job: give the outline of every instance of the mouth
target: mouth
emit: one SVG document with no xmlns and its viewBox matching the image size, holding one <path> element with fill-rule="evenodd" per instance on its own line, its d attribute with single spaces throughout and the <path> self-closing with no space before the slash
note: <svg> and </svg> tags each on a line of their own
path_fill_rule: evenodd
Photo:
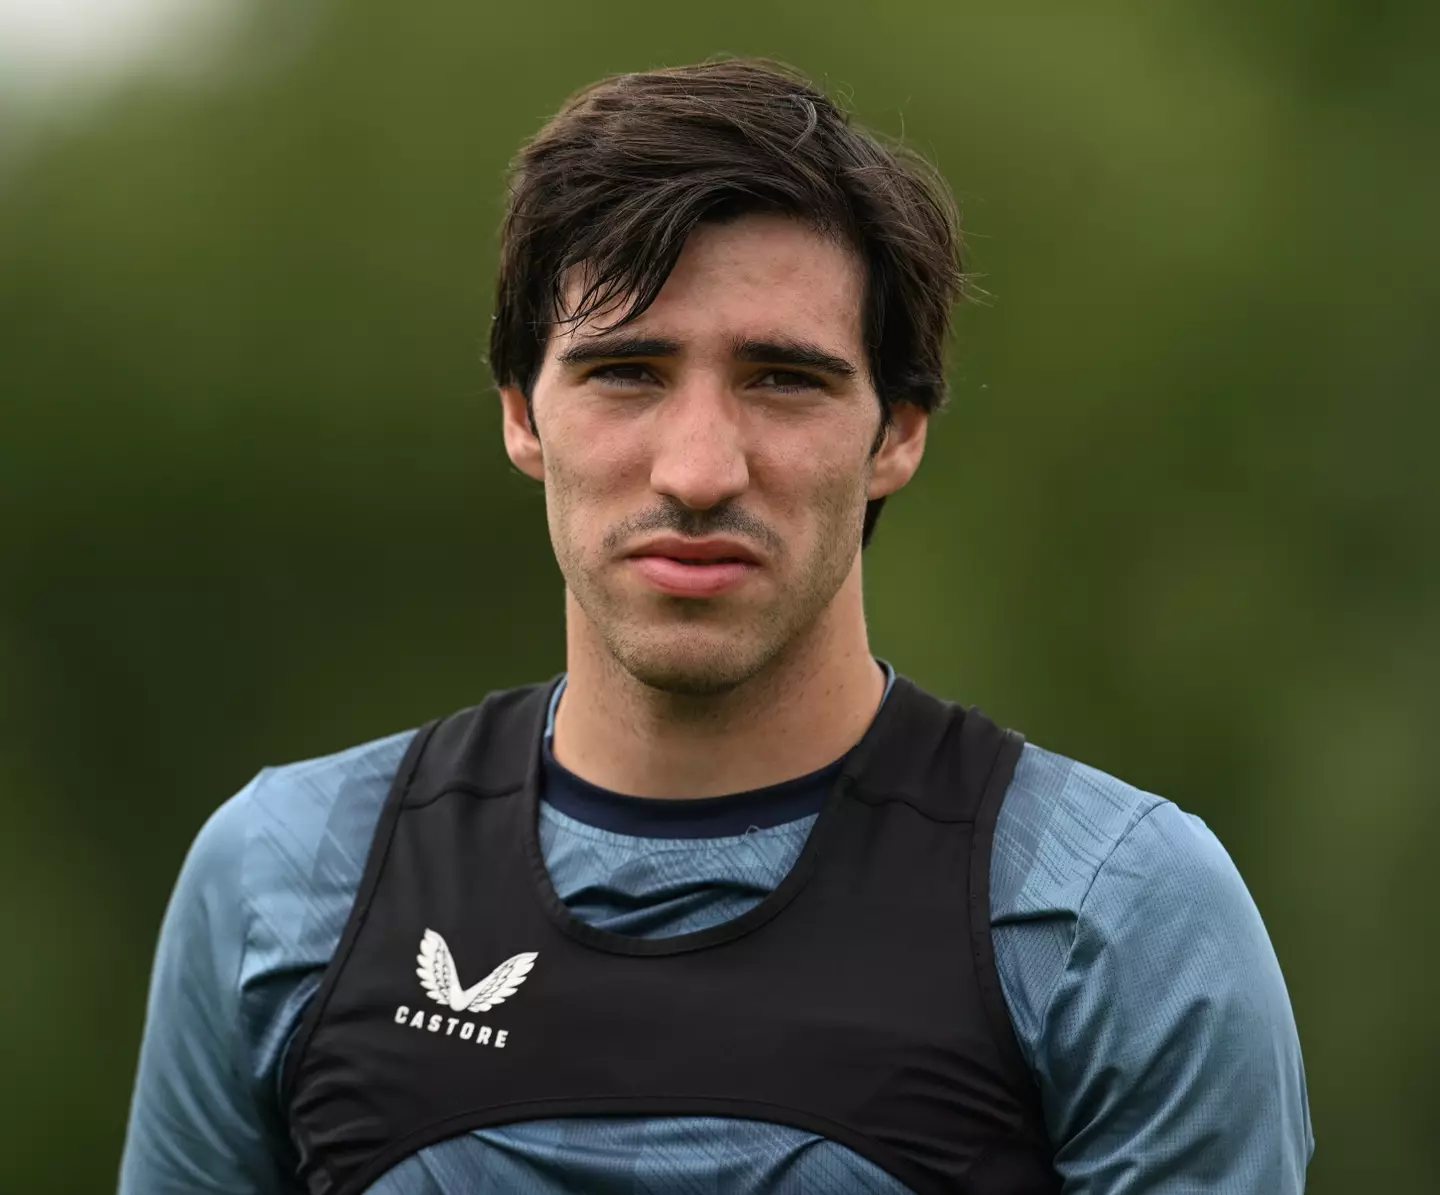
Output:
<svg viewBox="0 0 1440 1195">
<path fill-rule="evenodd" d="M 759 558 L 745 545 L 734 541 L 665 539 L 651 541 L 641 545 L 627 556 L 627 562 L 650 587 L 671 596 L 687 598 L 711 598 L 737 588 L 760 570 Z"/>
</svg>

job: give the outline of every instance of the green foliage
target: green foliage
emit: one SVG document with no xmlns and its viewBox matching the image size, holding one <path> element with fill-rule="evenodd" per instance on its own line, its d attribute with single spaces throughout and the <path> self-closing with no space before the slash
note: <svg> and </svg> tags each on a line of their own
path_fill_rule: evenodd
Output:
<svg viewBox="0 0 1440 1195">
<path fill-rule="evenodd" d="M 101 1191 L 114 1181 L 155 928 L 186 845 L 209 812 L 258 768 L 381 735 L 562 666 L 560 593 L 538 493 L 505 464 L 482 356 L 504 161 L 568 91 L 602 73 L 741 51 L 785 57 L 851 98 L 860 117 L 933 153 L 960 194 L 984 301 L 961 314 L 952 397 L 919 482 L 888 506 L 866 569 L 876 649 L 919 680 L 1199 812 L 1226 842 L 1255 894 L 1283 963 L 1303 1036 L 1318 1143 L 1313 1193 L 1429 1190 L 1436 1169 L 1437 970 L 1423 962 L 1434 936 L 1437 811 L 1429 745 L 1440 711 L 1440 494 L 1435 479 L 1440 251 L 1433 4 L 955 4 L 931 0 L 694 6 L 565 2 L 508 6 L 351 2 L 263 7 L 232 56 L 200 78 L 132 87 L 38 140 L 0 176 L 0 562 L 0 917 L 10 963 L 0 997 L 0 1035 L 16 1130 L 0 1188 L 26 1193 Z"/>
</svg>

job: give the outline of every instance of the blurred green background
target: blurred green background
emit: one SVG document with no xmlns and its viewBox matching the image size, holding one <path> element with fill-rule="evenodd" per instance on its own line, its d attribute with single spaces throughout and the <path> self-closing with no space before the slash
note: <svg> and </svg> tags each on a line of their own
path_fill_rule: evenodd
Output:
<svg viewBox="0 0 1440 1195">
<path fill-rule="evenodd" d="M 537 490 L 507 468 L 483 357 L 505 160 L 573 88 L 603 73 L 743 52 L 790 59 L 849 100 L 861 119 L 933 154 L 960 195 L 985 302 L 962 311 L 952 370 L 954 394 L 918 483 L 888 507 L 866 565 L 875 649 L 919 680 L 1201 814 L 1233 853 L 1270 927 L 1301 1026 L 1318 1146 L 1309 1189 L 1317 1195 L 1436 1191 L 1440 972 L 1433 964 L 1440 824 L 1432 742 L 1440 707 L 1440 405 L 1440 157 L 1439 6 L 1414 0 L 1135 3 L 744 0 L 713 6 L 548 0 L 526 4 L 290 0 L 220 9 L 208 28 L 105 78 L 53 65 L 1 21 L 0 203 L 0 925 L 6 950 L 0 1035 L 11 1141 L 0 1162 L 3 1192 L 99 1192 L 113 1186 L 158 919 L 187 844 L 208 813 L 263 765 L 319 754 L 398 729 L 562 667 L 560 593 Z"/>
</svg>

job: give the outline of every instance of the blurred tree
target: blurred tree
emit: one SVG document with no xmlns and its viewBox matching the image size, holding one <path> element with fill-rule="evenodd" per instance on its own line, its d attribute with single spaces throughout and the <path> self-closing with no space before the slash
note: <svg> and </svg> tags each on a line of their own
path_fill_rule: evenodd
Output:
<svg viewBox="0 0 1440 1195">
<path fill-rule="evenodd" d="M 961 314 L 952 399 L 919 482 L 887 510 L 867 571 L 876 649 L 926 684 L 986 708 L 1039 741 L 1170 796 L 1211 822 L 1251 883 L 1286 969 L 1307 1053 L 1318 1146 L 1311 1191 L 1422 1191 L 1434 1183 L 1437 978 L 1422 961 L 1435 900 L 1431 846 L 1440 830 L 1428 757 L 1440 703 L 1440 495 L 1434 477 L 1440 255 L 1434 7 L 1417 3 L 960 6 L 922 1 L 705 7 L 564 2 L 499 9 L 349 2 L 257 6 L 226 57 L 125 90 L 23 141 L 0 180 L 0 781 L 9 831 L 0 842 L 0 923 L 13 960 L 0 999 L 0 1041 L 16 1109 L 0 1189 L 38 1193 L 104 1190 L 119 1152 L 151 945 L 183 849 L 206 815 L 263 763 L 328 752 L 561 668 L 561 602 L 538 493 L 505 464 L 482 356 L 504 161 L 569 90 L 603 73 L 738 51 L 789 58 L 853 100 L 861 117 L 933 153 L 962 197 L 983 301 Z"/>
</svg>

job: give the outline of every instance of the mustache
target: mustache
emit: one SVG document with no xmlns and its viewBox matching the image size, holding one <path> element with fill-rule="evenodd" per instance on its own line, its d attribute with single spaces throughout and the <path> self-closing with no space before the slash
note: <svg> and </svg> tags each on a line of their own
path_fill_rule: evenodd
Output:
<svg viewBox="0 0 1440 1195">
<path fill-rule="evenodd" d="M 667 498 L 659 506 L 623 521 L 605 535 L 604 545 L 607 550 L 616 551 L 627 541 L 642 535 L 664 532 L 690 538 L 724 535 L 746 539 L 764 546 L 771 555 L 779 555 L 784 547 L 781 537 L 763 521 L 731 502 L 701 510 L 687 507 L 672 498 Z"/>
</svg>

